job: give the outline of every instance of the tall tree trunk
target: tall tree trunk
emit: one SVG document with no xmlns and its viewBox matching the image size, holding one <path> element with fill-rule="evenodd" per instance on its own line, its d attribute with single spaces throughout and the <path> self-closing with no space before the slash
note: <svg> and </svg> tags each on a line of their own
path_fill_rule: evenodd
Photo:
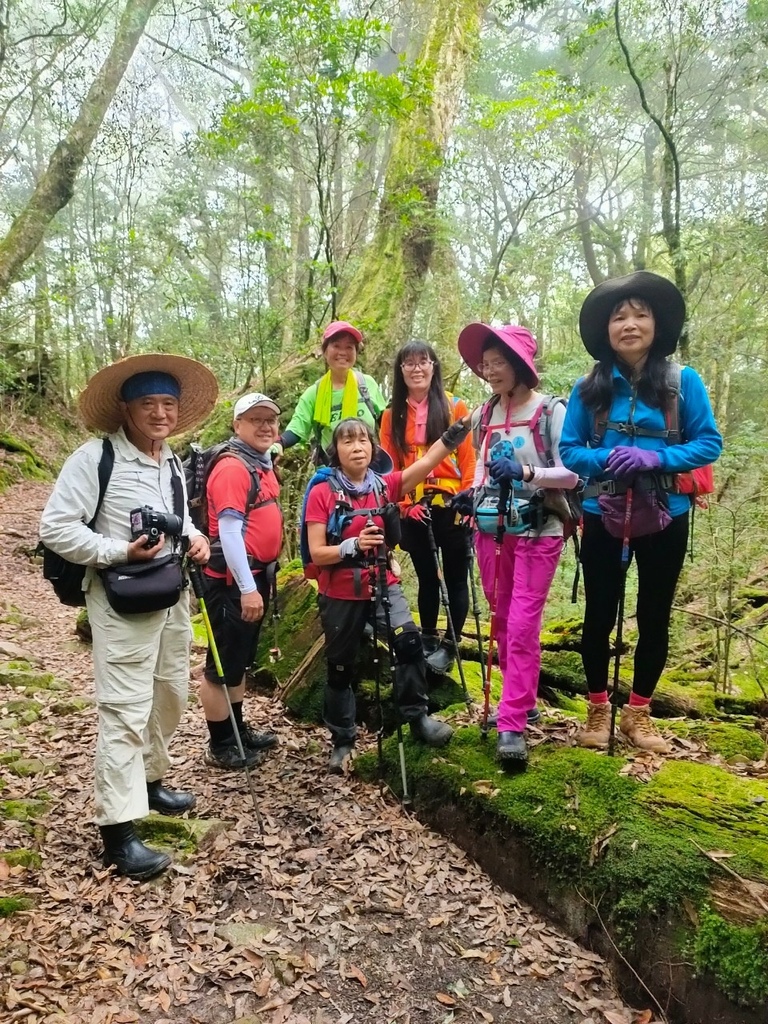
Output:
<svg viewBox="0 0 768 1024">
<path fill-rule="evenodd" d="M 343 292 L 338 314 L 352 319 L 365 330 L 374 362 L 383 368 L 389 354 L 408 337 L 433 253 L 438 227 L 437 200 L 445 152 L 460 104 L 467 72 L 475 53 L 485 0 L 422 0 L 417 7 L 428 29 L 416 61 L 420 74 L 427 79 L 426 99 L 396 126 L 375 233 L 349 286 Z"/>
<path fill-rule="evenodd" d="M 112 47 L 84 100 L 77 117 L 64 140 L 57 145 L 26 206 L 15 220 L 0 246 L 0 295 L 4 294 L 19 275 L 22 266 L 38 247 L 52 218 L 72 199 L 75 180 L 96 136 L 150 16 L 160 0 L 127 0 Z"/>
</svg>

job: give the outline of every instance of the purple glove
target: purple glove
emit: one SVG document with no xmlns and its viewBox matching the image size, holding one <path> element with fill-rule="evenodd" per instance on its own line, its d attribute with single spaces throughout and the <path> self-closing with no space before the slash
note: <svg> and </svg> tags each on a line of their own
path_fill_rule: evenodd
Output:
<svg viewBox="0 0 768 1024">
<path fill-rule="evenodd" d="M 610 452 L 606 464 L 606 468 L 617 480 L 630 480 L 639 472 L 653 471 L 660 468 L 660 458 L 657 451 L 634 447 L 617 447 Z"/>
<path fill-rule="evenodd" d="M 404 514 L 404 518 L 409 518 L 419 523 L 425 523 L 431 518 L 428 508 L 421 504 L 417 504 L 409 505 Z"/>
<path fill-rule="evenodd" d="M 489 475 L 496 484 L 500 484 L 505 483 L 510 484 L 516 480 L 521 480 L 523 476 L 523 465 L 512 458 L 504 456 L 491 461 L 488 466 Z"/>
</svg>

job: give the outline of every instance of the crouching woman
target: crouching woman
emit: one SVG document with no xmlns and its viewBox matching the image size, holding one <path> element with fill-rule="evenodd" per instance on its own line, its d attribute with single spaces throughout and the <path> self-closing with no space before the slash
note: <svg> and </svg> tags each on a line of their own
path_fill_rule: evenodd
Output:
<svg viewBox="0 0 768 1024">
<path fill-rule="evenodd" d="M 469 421 L 461 420 L 451 425 L 422 457 L 404 470 L 377 476 L 370 467 L 379 449 L 368 425 L 358 418 L 348 418 L 336 425 L 328 451 L 330 471 L 326 479 L 314 485 L 306 498 L 305 519 L 310 557 L 318 572 L 319 604 L 326 645 L 327 677 L 323 718 L 330 729 L 333 747 L 328 771 L 340 774 L 356 740 L 355 662 L 365 628 L 374 613 L 379 634 L 389 638 L 394 655 L 394 698 L 404 721 L 408 722 L 414 737 L 435 748 L 447 744 L 453 732 L 449 726 L 427 715 L 426 667 L 421 638 L 396 577 L 389 569 L 375 574 L 375 602 L 370 592 L 370 566 L 386 555 L 385 519 L 397 522 L 399 517 L 382 514 L 386 505 L 399 502 L 462 442 L 469 432 Z M 383 602 L 383 575 L 386 580 L 388 609 Z"/>
</svg>

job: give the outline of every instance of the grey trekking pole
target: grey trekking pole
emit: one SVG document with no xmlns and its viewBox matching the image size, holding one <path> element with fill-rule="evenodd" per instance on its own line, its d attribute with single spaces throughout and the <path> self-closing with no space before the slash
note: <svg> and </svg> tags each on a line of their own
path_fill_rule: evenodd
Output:
<svg viewBox="0 0 768 1024">
<path fill-rule="evenodd" d="M 449 595 L 442 570 L 432 522 L 431 507 L 426 505 L 426 522 L 428 539 L 434 562 L 441 600 L 445 613 L 448 630 L 456 651 L 456 662 L 462 687 L 465 702 L 468 706 L 473 703 L 468 691 L 459 645 L 459 639 L 455 631 L 451 612 Z"/>
<path fill-rule="evenodd" d="M 217 674 L 225 693 L 229 716 L 233 729 L 238 752 L 242 760 L 249 790 L 260 833 L 264 836 L 264 826 L 259 810 L 252 780 L 246 761 L 246 757 L 225 677 L 204 597 L 204 589 L 200 567 L 187 558 L 186 567 L 194 592 L 199 604 L 208 639 L 209 647 L 216 669 Z"/>
<path fill-rule="evenodd" d="M 463 527 L 466 531 L 466 542 L 469 566 L 470 591 L 472 603 L 472 611 L 475 623 L 476 638 L 481 674 L 484 679 L 485 667 L 481 625 L 481 614 L 474 572 L 475 559 L 474 534 L 470 525 Z"/>
</svg>

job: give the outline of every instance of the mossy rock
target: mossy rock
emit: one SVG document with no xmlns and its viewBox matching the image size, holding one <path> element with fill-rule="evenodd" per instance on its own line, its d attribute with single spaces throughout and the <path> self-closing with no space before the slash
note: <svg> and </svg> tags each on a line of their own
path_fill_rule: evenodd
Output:
<svg viewBox="0 0 768 1024">
<path fill-rule="evenodd" d="M 11 773 L 24 778 L 56 771 L 57 766 L 53 763 L 47 763 L 37 758 L 31 758 L 21 757 L 8 763 L 8 769 Z"/>
<path fill-rule="evenodd" d="M 50 711 L 55 715 L 62 717 L 66 717 L 81 713 L 94 707 L 95 702 L 91 699 L 87 698 L 75 696 L 56 701 L 50 705 Z"/>
<path fill-rule="evenodd" d="M 762 760 L 766 755 L 766 739 L 758 732 L 753 719 L 751 723 L 687 721 L 666 723 L 665 727 L 674 734 L 682 738 L 704 745 L 710 753 L 721 755 L 726 760 L 742 756 L 751 761 Z"/>
<path fill-rule="evenodd" d="M 41 868 L 42 862 L 40 854 L 34 851 L 26 849 L 15 849 L 17 850 L 0 851 L 0 859 L 10 866 L 21 866 L 26 868 L 37 869 Z"/>
<path fill-rule="evenodd" d="M 758 1006 L 768 1001 L 768 921 L 747 927 L 734 926 L 712 911 L 706 911 L 701 915 L 693 946 L 694 963 L 698 972 L 711 975 L 721 990 L 739 1005 Z"/>
<path fill-rule="evenodd" d="M 495 734 L 483 745 L 477 727 L 459 728 L 448 747 L 436 752 L 405 739 L 410 788 L 424 817 L 460 842 L 486 866 L 500 870 L 500 880 L 540 908 L 559 917 L 580 936 L 588 924 L 590 906 L 596 906 L 615 943 L 632 964 L 651 934 L 673 943 L 681 960 L 698 933 L 681 907 L 706 908 L 714 880 L 723 877 L 723 870 L 704 854 L 709 851 L 729 852 L 728 865 L 743 878 L 762 884 L 768 883 L 768 783 L 742 778 L 715 766 L 668 760 L 645 785 L 620 772 L 626 760 L 582 749 L 542 744 L 531 751 L 529 770 L 512 776 L 501 771 L 494 757 Z M 755 980 L 754 962 L 743 962 L 726 987 L 715 979 L 728 999 L 737 991 L 747 1006 L 760 1006 L 761 985 L 768 985 L 768 973 Z M 387 777 L 393 789 L 399 792 L 400 774 L 396 741 L 390 737 L 384 744 Z M 378 773 L 375 753 L 357 757 L 354 771 L 370 779 Z M 729 921 L 728 925 L 740 936 L 746 926 Z M 494 842 L 498 847 L 496 863 L 490 863 Z"/>
<path fill-rule="evenodd" d="M 78 613 L 75 624 L 75 633 L 80 639 L 87 643 L 92 643 L 92 631 L 89 620 L 87 608 L 82 608 Z"/>
<path fill-rule="evenodd" d="M 190 855 L 196 852 L 201 845 L 212 840 L 226 826 L 226 822 L 219 819 L 192 818 L 188 819 L 174 818 L 152 813 L 145 818 L 136 821 L 136 832 L 142 840 L 151 846 L 185 855 Z"/>
<path fill-rule="evenodd" d="M 19 798 L 17 799 L 0 800 L 0 819 L 11 820 L 22 822 L 26 822 L 40 818 L 45 814 L 48 808 L 48 802 L 41 799 Z"/>
<path fill-rule="evenodd" d="M 16 913 L 33 909 L 34 907 L 34 902 L 31 898 L 22 896 L 0 896 L 0 918 L 6 918 L 11 916 Z"/>
<path fill-rule="evenodd" d="M 279 617 L 275 626 L 269 609 L 261 631 L 252 674 L 259 685 L 285 686 L 322 634 L 318 609 L 316 587 L 304 577 L 301 562 L 294 561 L 280 571 L 277 578 Z M 281 654 L 280 660 L 273 660 L 270 653 L 277 646 Z"/>
<path fill-rule="evenodd" d="M 37 671 L 29 663 L 18 661 L 0 662 L 0 684 L 31 694 L 48 691 L 61 691 L 69 689 L 68 684 L 57 680 L 52 673 Z"/>
</svg>

